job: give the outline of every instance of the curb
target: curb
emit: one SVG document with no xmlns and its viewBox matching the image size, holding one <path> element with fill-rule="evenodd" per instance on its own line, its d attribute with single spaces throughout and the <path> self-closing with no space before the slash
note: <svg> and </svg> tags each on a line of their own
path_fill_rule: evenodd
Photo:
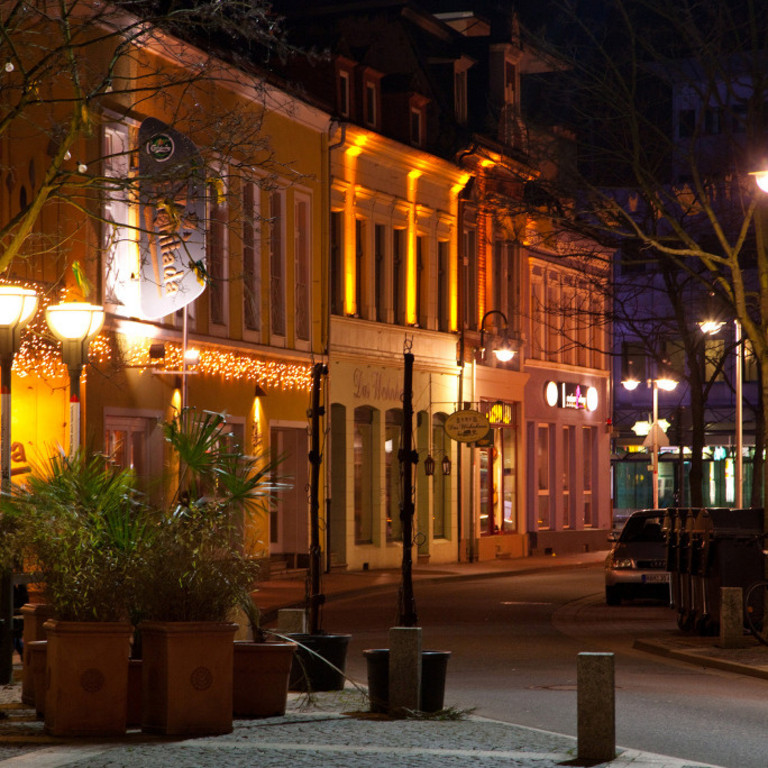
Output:
<svg viewBox="0 0 768 768">
<path fill-rule="evenodd" d="M 757 667 L 730 660 L 716 658 L 705 655 L 707 651 L 685 651 L 672 649 L 664 644 L 650 640 L 636 639 L 633 644 L 633 648 L 641 651 L 699 666 L 768 680 L 768 667 Z"/>
</svg>

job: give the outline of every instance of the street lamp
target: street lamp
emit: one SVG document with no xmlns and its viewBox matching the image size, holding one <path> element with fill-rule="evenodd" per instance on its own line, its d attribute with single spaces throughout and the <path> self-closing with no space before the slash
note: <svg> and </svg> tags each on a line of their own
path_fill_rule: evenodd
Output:
<svg viewBox="0 0 768 768">
<path fill-rule="evenodd" d="M 658 390 L 673 391 L 679 383 L 670 377 L 663 376 L 646 382 L 652 389 L 652 406 L 653 410 L 651 427 L 649 436 L 652 449 L 652 479 L 653 509 L 659 509 L 659 448 L 662 443 L 667 444 L 667 438 L 659 424 L 658 411 Z M 622 385 L 629 391 L 634 391 L 640 383 L 637 379 L 632 378 L 622 381 Z"/>
<path fill-rule="evenodd" d="M 0 286 L 0 488 L 5 495 L 11 492 L 11 369 L 14 355 L 19 350 L 21 333 L 33 317 L 38 307 L 38 296 L 34 290 L 12 285 Z M 13 626 L 13 582 L 11 569 L 6 569 L 0 578 L 0 617 L 2 621 L 0 632 L 0 684 L 11 683 L 13 648 L 12 636 Z"/>
<path fill-rule="evenodd" d="M 502 363 L 509 362 L 515 356 L 515 352 L 507 335 L 508 323 L 506 315 L 500 310 L 490 310 L 483 315 L 480 326 L 480 345 L 482 358 L 485 359 L 485 321 L 491 315 L 496 314 L 500 315 L 503 321 L 503 328 L 504 334 L 503 339 L 499 345 L 493 348 L 493 352 L 497 360 Z"/>
<path fill-rule="evenodd" d="M 88 346 L 90 341 L 102 327 L 104 320 L 104 307 L 80 302 L 69 302 L 46 307 L 46 320 L 51 331 L 62 343 L 62 358 L 69 371 L 70 383 L 70 448 L 69 453 L 72 457 L 80 446 L 80 379 L 83 366 L 88 360 Z"/>
</svg>

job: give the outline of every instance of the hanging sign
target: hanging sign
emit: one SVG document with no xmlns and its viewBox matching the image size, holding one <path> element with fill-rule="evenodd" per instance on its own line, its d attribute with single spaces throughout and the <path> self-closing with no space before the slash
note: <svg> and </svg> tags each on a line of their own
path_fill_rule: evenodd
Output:
<svg viewBox="0 0 768 768">
<path fill-rule="evenodd" d="M 205 290 L 205 283 L 202 276 L 205 270 L 205 177 L 202 160 L 196 147 L 187 137 L 154 118 L 147 118 L 139 128 L 140 275 L 140 304 L 142 315 L 148 319 L 156 319 L 175 312 L 193 301 Z"/>
<path fill-rule="evenodd" d="M 453 413 L 447 417 L 444 425 L 446 434 L 452 439 L 459 442 L 470 443 L 475 442 L 485 437 L 491 427 L 486 416 L 478 411 L 472 410 L 461 410 Z"/>
<path fill-rule="evenodd" d="M 549 381 L 545 386 L 544 393 L 545 400 L 550 407 L 555 407 L 593 411 L 598 408 L 598 390 L 594 387 L 573 383 Z"/>
</svg>

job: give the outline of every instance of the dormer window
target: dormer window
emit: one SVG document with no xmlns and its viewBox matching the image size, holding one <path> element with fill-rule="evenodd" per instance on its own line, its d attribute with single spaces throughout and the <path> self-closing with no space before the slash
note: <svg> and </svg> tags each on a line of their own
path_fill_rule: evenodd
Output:
<svg viewBox="0 0 768 768">
<path fill-rule="evenodd" d="M 456 72 L 454 78 L 454 99 L 456 120 L 463 125 L 467 120 L 467 72 L 466 71 Z"/>
<path fill-rule="evenodd" d="M 341 116 L 345 117 L 349 117 L 350 113 L 351 80 L 349 71 L 344 70 L 339 70 L 337 83 L 338 89 L 338 109 Z"/>
<path fill-rule="evenodd" d="M 365 116 L 364 114 L 365 123 L 370 127 L 376 127 L 378 111 L 377 109 L 378 97 L 378 90 L 377 83 L 368 79 L 365 83 L 364 100 Z"/>
<path fill-rule="evenodd" d="M 411 94 L 409 101 L 409 140 L 412 145 L 422 147 L 426 141 L 426 106 L 428 102 L 426 98 L 418 94 Z"/>
<path fill-rule="evenodd" d="M 356 117 L 362 125 L 377 130 L 381 127 L 381 73 L 368 67 L 360 66 L 357 72 L 357 93 L 360 105 L 360 110 Z"/>
<path fill-rule="evenodd" d="M 422 110 L 416 107 L 411 107 L 410 114 L 410 139 L 411 143 L 417 146 L 422 146 Z"/>
<path fill-rule="evenodd" d="M 517 73 L 515 64 L 511 61 L 507 60 L 505 62 L 504 89 L 505 100 L 506 104 L 514 104 L 516 100 L 516 79 Z"/>
</svg>

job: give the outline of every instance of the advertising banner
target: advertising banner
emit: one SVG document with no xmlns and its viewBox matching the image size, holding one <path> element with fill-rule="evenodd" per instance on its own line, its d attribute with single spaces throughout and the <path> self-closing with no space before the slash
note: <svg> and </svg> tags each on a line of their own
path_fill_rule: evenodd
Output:
<svg viewBox="0 0 768 768">
<path fill-rule="evenodd" d="M 140 304 L 142 314 L 148 319 L 156 319 L 173 313 L 196 299 L 204 290 L 206 234 L 205 229 L 205 173 L 201 157 L 196 147 L 187 137 L 154 118 L 148 118 L 141 124 L 139 132 L 140 274 Z"/>
</svg>

